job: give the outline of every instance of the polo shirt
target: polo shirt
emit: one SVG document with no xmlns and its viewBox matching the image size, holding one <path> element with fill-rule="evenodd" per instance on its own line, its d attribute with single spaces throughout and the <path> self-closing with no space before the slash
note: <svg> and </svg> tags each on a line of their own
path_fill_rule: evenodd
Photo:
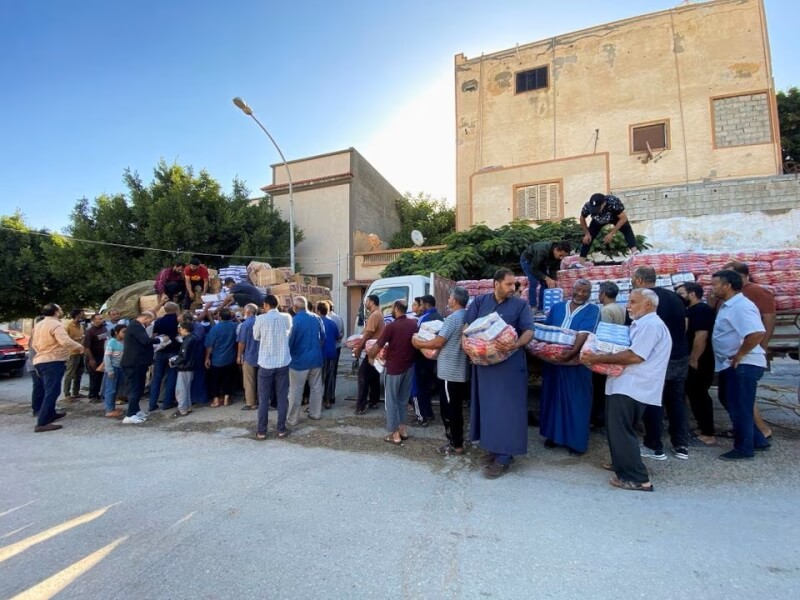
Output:
<svg viewBox="0 0 800 600">
<path fill-rule="evenodd" d="M 672 343 L 670 333 L 663 321 L 656 313 L 649 313 L 633 321 L 630 327 L 631 351 L 641 358 L 643 362 L 626 366 L 619 376 L 608 376 L 606 382 L 606 395 L 621 394 L 647 405 L 660 406 L 666 373 L 672 348 Z"/>
<path fill-rule="evenodd" d="M 437 336 L 446 339 L 445 345 L 440 350 L 437 361 L 437 375 L 440 380 L 455 382 L 465 382 L 469 380 L 469 365 L 468 358 L 462 348 L 461 339 L 467 309 L 459 309 L 444 319 L 443 325 Z"/>
<path fill-rule="evenodd" d="M 714 326 L 712 337 L 712 344 L 715 361 L 715 371 L 718 372 L 731 367 L 731 358 L 738 352 L 745 337 L 752 333 L 765 331 L 758 309 L 754 303 L 749 300 L 741 293 L 737 293 L 720 305 Z M 760 345 L 756 345 L 739 363 L 766 368 L 767 364 L 765 351 Z"/>
<path fill-rule="evenodd" d="M 405 314 L 385 326 L 376 344 L 379 349 L 388 344 L 386 363 L 386 374 L 391 375 L 401 375 L 410 369 L 415 364 L 415 349 L 410 340 L 417 331 L 417 323 L 415 319 L 410 319 Z"/>
<path fill-rule="evenodd" d="M 220 321 L 212 326 L 205 339 L 205 348 L 211 348 L 211 365 L 215 367 L 222 367 L 235 363 L 236 353 L 236 334 L 237 324 L 233 321 Z"/>
<path fill-rule="evenodd" d="M 242 356 L 243 361 L 247 364 L 253 367 L 258 367 L 259 347 L 259 341 L 254 338 L 253 333 L 254 326 L 256 318 L 253 314 L 240 324 L 237 336 L 237 343 L 244 343 L 244 350 Z"/>
</svg>

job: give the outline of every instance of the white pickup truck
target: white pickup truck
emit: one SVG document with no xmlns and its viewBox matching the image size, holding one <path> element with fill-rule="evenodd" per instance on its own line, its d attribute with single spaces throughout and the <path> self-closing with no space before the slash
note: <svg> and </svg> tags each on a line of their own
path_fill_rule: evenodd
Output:
<svg viewBox="0 0 800 600">
<path fill-rule="evenodd" d="M 397 300 L 405 300 L 409 308 L 409 315 L 414 298 L 430 294 L 436 299 L 436 307 L 442 316 L 447 314 L 447 302 L 450 292 L 455 286 L 455 282 L 432 273 L 428 277 L 416 275 L 392 277 L 379 279 L 373 282 L 368 288 L 364 298 L 373 294 L 378 296 L 381 311 L 385 317 L 391 316 L 393 303 Z M 359 333 L 363 328 L 365 317 L 364 305 L 362 302 L 355 324 L 354 332 Z"/>
</svg>

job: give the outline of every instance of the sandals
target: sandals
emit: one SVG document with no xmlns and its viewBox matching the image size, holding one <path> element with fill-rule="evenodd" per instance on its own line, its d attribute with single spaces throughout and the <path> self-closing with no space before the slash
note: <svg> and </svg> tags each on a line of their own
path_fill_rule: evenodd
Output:
<svg viewBox="0 0 800 600">
<path fill-rule="evenodd" d="M 256 433 L 254 439 L 258 441 L 265 441 L 267 437 L 266 434 Z"/>
<path fill-rule="evenodd" d="M 383 441 L 392 444 L 396 446 L 401 446 L 403 443 L 402 439 L 400 440 L 395 440 L 392 433 L 384 438 L 383 437 Z"/>
<path fill-rule="evenodd" d="M 179 410 L 174 412 L 171 416 L 173 418 L 179 418 L 188 416 L 188 415 L 193 411 L 189 410 L 185 412 L 182 412 Z"/>
<path fill-rule="evenodd" d="M 286 430 L 288 431 L 279 432 L 277 433 L 277 437 L 280 439 L 284 439 L 289 435 L 290 431 Z"/>
<path fill-rule="evenodd" d="M 625 480 L 621 480 L 616 477 L 612 477 L 609 481 L 611 485 L 620 489 L 628 491 L 632 491 L 653 492 L 655 487 L 652 484 L 648 486 L 630 481 Z"/>
</svg>

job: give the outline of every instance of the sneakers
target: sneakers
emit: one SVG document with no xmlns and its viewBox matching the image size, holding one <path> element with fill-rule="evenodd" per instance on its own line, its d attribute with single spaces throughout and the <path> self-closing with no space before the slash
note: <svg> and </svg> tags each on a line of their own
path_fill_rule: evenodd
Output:
<svg viewBox="0 0 800 600">
<path fill-rule="evenodd" d="M 688 449 L 684 447 L 673 447 L 672 452 L 673 456 L 678 459 L 684 460 L 688 460 L 689 456 L 688 453 Z"/>
<path fill-rule="evenodd" d="M 663 461 L 668 459 L 664 452 L 658 453 L 646 446 L 642 445 L 640 447 L 640 456 L 644 458 L 649 458 L 653 460 Z M 686 457 L 688 459 L 688 453 Z"/>
<path fill-rule="evenodd" d="M 126 424 L 142 424 L 146 422 L 146 419 L 138 415 L 126 416 L 121 423 Z"/>
<path fill-rule="evenodd" d="M 139 417 L 145 420 L 150 417 L 150 411 L 140 410 L 135 416 Z"/>
<path fill-rule="evenodd" d="M 424 428 L 429 426 L 432 420 L 432 418 L 428 418 L 420 417 L 411 423 L 412 426 L 418 427 L 422 427 Z"/>
</svg>

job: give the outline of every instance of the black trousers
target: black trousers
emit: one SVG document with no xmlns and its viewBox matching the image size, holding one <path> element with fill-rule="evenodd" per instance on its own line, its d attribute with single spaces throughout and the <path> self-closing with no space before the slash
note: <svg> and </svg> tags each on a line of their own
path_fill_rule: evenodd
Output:
<svg viewBox="0 0 800 600">
<path fill-rule="evenodd" d="M 356 408 L 359 410 L 366 408 L 368 400 L 370 407 L 375 406 L 379 403 L 380 397 L 380 375 L 365 357 L 359 366 L 357 378 L 358 382 L 358 395 Z"/>
<path fill-rule="evenodd" d="M 618 479 L 642 484 L 649 482 L 649 475 L 640 455 L 639 443 L 635 428 L 636 424 L 650 406 L 645 405 L 628 396 L 619 394 L 613 394 L 606 397 L 606 429 L 613 468 Z"/>
<path fill-rule="evenodd" d="M 712 362 L 710 365 L 699 364 L 699 370 L 689 367 L 685 390 L 690 403 L 691 409 L 701 434 L 705 436 L 715 436 L 713 408 L 713 401 L 709 393 L 713 381 L 714 367 Z"/>
<path fill-rule="evenodd" d="M 439 380 L 441 417 L 445 428 L 446 437 L 453 448 L 463 448 L 464 440 L 463 404 L 470 398 L 471 387 L 469 382 L 458 382 Z"/>
<path fill-rule="evenodd" d="M 665 410 L 669 425 L 669 434 L 673 448 L 681 447 L 686 448 L 689 442 L 688 425 L 688 413 L 685 398 L 685 384 L 688 371 L 688 357 L 669 361 L 662 397 L 662 406 L 647 405 L 643 419 L 645 430 L 644 445 L 658 453 L 663 453 L 663 442 L 664 418 Z"/>
<path fill-rule="evenodd" d="M 230 364 L 222 366 L 211 366 L 209 373 L 210 377 L 210 389 L 212 397 L 231 396 L 234 391 L 234 386 L 237 375 L 237 366 L 235 362 Z"/>
<path fill-rule="evenodd" d="M 607 376 L 603 374 L 592 372 L 593 397 L 590 422 L 593 427 L 603 427 L 605 424 L 605 413 L 606 401 L 605 388 Z"/>
<path fill-rule="evenodd" d="M 415 404 L 415 410 L 417 417 L 427 419 L 433 417 L 432 398 L 433 387 L 437 381 L 436 376 L 436 361 L 428 359 L 419 354 L 415 363 L 415 385 L 416 389 Z"/>
<path fill-rule="evenodd" d="M 626 222 L 619 230 L 623 235 L 628 248 L 632 248 L 636 247 L 636 239 L 632 228 L 630 222 Z M 593 218 L 588 227 L 592 242 L 593 242 L 605 225 L 597 223 Z M 585 258 L 587 257 L 592 244 L 582 244 L 580 250 L 580 257 Z M 609 224 L 616 225 L 619 219 L 616 219 Z"/>
<path fill-rule="evenodd" d="M 186 291 L 185 284 L 182 282 L 166 282 L 164 289 L 165 293 L 171 301 L 173 301 L 182 304 L 185 297 Z"/>
</svg>

